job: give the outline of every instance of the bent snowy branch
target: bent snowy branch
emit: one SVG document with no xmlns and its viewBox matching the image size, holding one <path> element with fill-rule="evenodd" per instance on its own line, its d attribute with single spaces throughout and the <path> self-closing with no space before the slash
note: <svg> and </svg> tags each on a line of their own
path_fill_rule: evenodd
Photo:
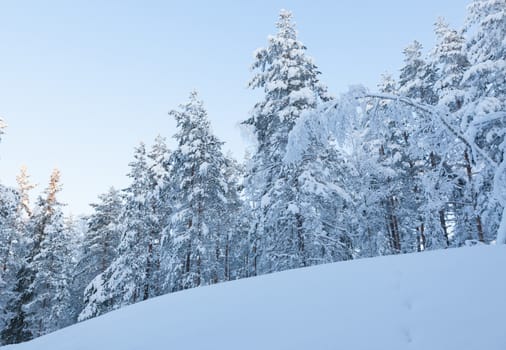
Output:
<svg viewBox="0 0 506 350">
<path fill-rule="evenodd" d="M 457 130 L 446 120 L 444 114 L 436 108 L 432 106 L 424 104 L 418 103 L 409 98 L 399 96 L 384 94 L 367 94 L 361 97 L 364 98 L 373 98 L 390 100 L 397 101 L 401 102 L 424 112 L 437 116 L 444 126 L 450 133 L 456 137 L 469 148 L 471 152 L 479 154 L 481 157 L 491 165 L 496 167 L 500 166 L 486 154 L 486 152 L 460 132 Z"/>
</svg>

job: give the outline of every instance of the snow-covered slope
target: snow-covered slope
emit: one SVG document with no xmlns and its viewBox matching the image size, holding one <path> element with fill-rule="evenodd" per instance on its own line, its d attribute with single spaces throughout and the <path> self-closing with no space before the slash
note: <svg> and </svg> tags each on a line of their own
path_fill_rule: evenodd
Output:
<svg viewBox="0 0 506 350">
<path fill-rule="evenodd" d="M 146 301 L 67 328 L 23 344 L 4 348 L 16 350 L 85 350 L 232 349 L 426 349 L 473 349 L 506 350 L 506 246 L 480 246 L 408 255 L 366 259 L 295 270 L 180 292 Z"/>
</svg>

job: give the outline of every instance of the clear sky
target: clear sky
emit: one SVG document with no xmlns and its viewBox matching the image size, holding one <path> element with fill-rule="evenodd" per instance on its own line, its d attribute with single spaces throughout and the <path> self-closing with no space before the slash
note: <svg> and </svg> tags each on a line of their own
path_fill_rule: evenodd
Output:
<svg viewBox="0 0 506 350">
<path fill-rule="evenodd" d="M 444 16 L 456 28 L 463 24 L 467 0 L 425 0 L 263 1 L 143 1 L 113 0 L 33 1 L 18 0 L 0 2 L 0 112 L 9 126 L 0 146 L 0 183 L 15 186 L 15 177 L 22 164 L 26 165 L 33 180 L 43 190 L 53 167 L 61 169 L 64 188 L 60 200 L 68 204 L 67 211 L 75 214 L 91 212 L 88 204 L 111 185 L 121 189 L 128 185 L 127 171 L 134 147 L 141 139 L 149 145 L 158 133 L 167 137 L 172 147 L 175 124 L 166 113 L 187 99 L 190 90 L 197 89 L 204 100 L 215 132 L 226 143 L 225 147 L 241 158 L 246 146 L 237 124 L 247 117 L 259 94 L 245 88 L 251 76 L 252 51 L 266 45 L 267 35 L 276 33 L 274 24 L 281 8 L 293 11 L 300 37 L 322 72 L 321 79 L 336 96 L 350 85 L 360 83 L 374 89 L 381 73 L 387 70 L 396 74 L 401 66 L 403 48 L 416 38 L 429 50 L 434 41 L 433 24 L 437 16 Z"/>
</svg>

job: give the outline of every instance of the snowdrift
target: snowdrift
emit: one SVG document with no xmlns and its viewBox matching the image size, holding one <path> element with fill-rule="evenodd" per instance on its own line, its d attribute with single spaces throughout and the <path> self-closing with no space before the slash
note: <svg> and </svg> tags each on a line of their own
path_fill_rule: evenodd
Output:
<svg viewBox="0 0 506 350">
<path fill-rule="evenodd" d="M 506 246 L 478 246 L 467 248 L 358 260 L 289 271 L 180 292 L 149 300 L 61 330 L 26 343 L 1 348 L 7 350 L 82 350 L 235 349 L 422 349 L 426 350 L 473 349 L 506 350 L 506 276 Z"/>
</svg>

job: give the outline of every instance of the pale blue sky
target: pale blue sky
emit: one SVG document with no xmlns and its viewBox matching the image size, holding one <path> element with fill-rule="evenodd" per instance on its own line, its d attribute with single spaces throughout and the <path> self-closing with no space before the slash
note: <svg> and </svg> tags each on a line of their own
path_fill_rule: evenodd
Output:
<svg viewBox="0 0 506 350">
<path fill-rule="evenodd" d="M 445 16 L 453 27 L 463 25 L 467 0 L 432 0 L 266 1 L 31 1 L 18 0 L 0 2 L 0 113 L 10 125 L 0 147 L 0 182 L 13 186 L 21 165 L 26 164 L 34 182 L 44 189 L 53 166 L 61 169 L 64 188 L 60 198 L 69 205 L 67 211 L 76 214 L 90 211 L 88 204 L 111 185 L 121 188 L 128 186 L 127 172 L 134 145 L 142 140 L 149 144 L 158 133 L 170 139 L 176 130 L 167 112 L 186 100 L 190 90 L 197 88 L 204 100 L 215 132 L 238 157 L 242 157 L 244 146 L 237 124 L 245 119 L 259 95 L 245 88 L 251 76 L 252 51 L 266 44 L 267 35 L 275 33 L 274 24 L 281 7 L 293 11 L 301 39 L 323 73 L 321 77 L 334 95 L 345 91 L 350 84 L 362 83 L 369 87 L 375 87 L 381 73 L 387 70 L 395 73 L 402 66 L 402 49 L 415 38 L 429 49 L 434 41 L 432 30 L 436 16 Z"/>
</svg>

